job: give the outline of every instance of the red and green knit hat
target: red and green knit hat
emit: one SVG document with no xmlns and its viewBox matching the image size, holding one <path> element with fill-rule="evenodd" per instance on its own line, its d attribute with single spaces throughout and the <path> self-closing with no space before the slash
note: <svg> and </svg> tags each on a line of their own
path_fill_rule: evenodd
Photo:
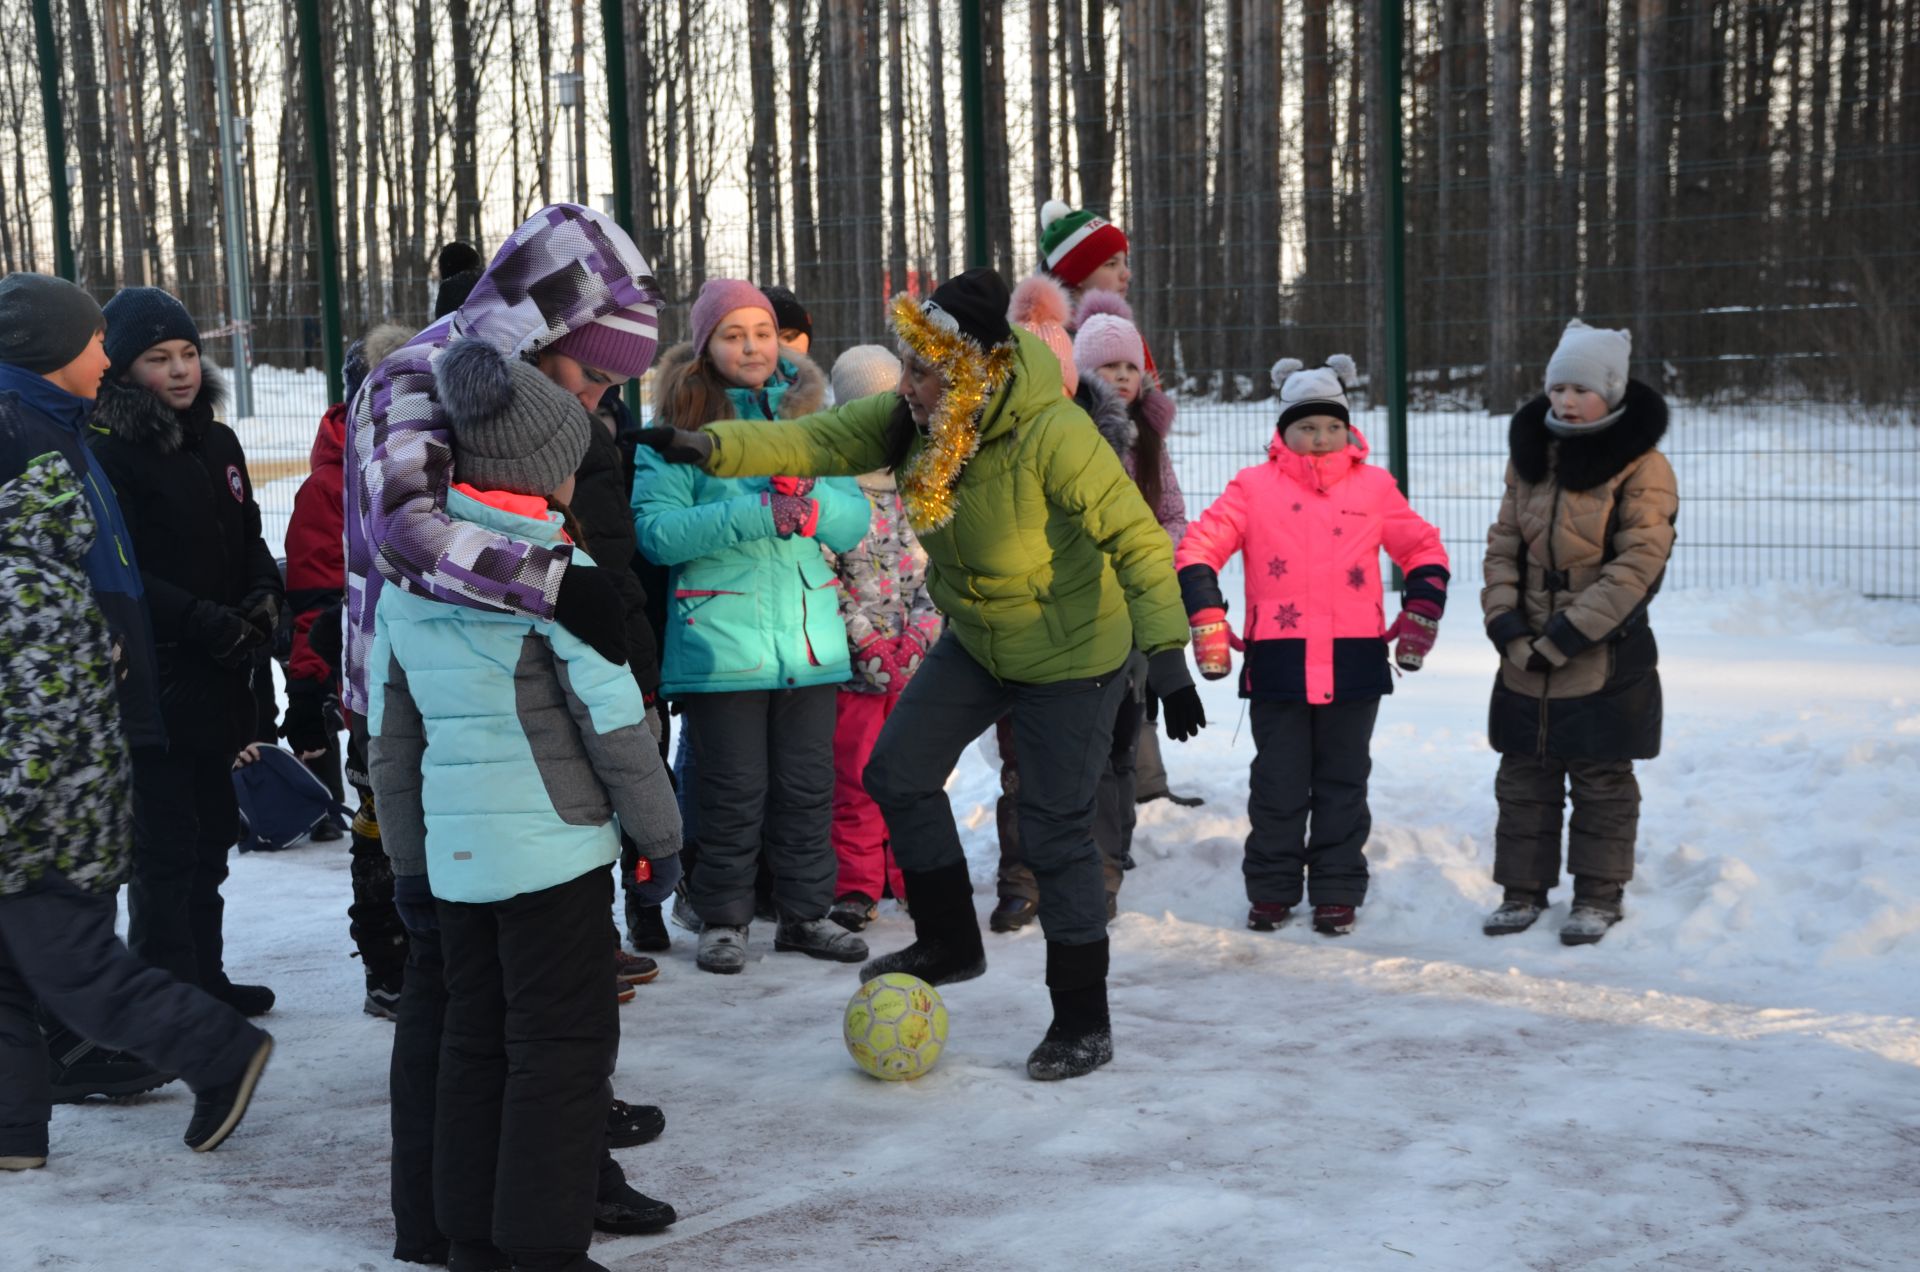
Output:
<svg viewBox="0 0 1920 1272">
<path fill-rule="evenodd" d="M 1128 240 L 1120 228 L 1088 210 L 1073 210 L 1061 200 L 1049 200 L 1041 210 L 1040 248 L 1047 272 L 1068 287 L 1078 288 L 1096 268 L 1116 254 L 1129 251 Z"/>
</svg>

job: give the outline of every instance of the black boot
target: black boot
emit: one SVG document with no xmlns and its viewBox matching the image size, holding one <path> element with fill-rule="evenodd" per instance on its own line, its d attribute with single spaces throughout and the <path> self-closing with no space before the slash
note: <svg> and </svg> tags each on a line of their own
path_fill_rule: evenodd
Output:
<svg viewBox="0 0 1920 1272">
<path fill-rule="evenodd" d="M 983 975 L 986 965 L 978 918 L 974 910 L 971 883 L 964 859 L 951 865 L 928 871 L 904 871 L 903 876 L 917 939 L 902 950 L 872 960 L 861 967 L 862 981 L 895 972 L 913 975 L 933 985 L 951 984 Z"/>
<path fill-rule="evenodd" d="M 1034 1080 L 1049 1081 L 1082 1076 L 1113 1059 L 1113 1050 L 1106 987 L 1110 944 L 1104 939 L 1084 945 L 1064 945 L 1050 940 L 1047 944 L 1047 981 L 1055 1015 L 1045 1037 L 1028 1058 L 1028 1073 Z"/>
<path fill-rule="evenodd" d="M 665 924 L 662 909 L 659 905 L 647 905 L 629 893 L 624 900 L 625 918 L 628 942 L 637 953 L 659 953 L 671 950 L 672 942 Z"/>
<path fill-rule="evenodd" d="M 175 1081 L 176 1074 L 164 1072 L 132 1053 L 103 1047 L 60 1025 L 43 1023 L 49 1057 L 51 1103 L 79 1103 L 91 1096 L 117 1097 L 143 1093 Z"/>
<path fill-rule="evenodd" d="M 393 875 L 381 839 L 372 799 L 368 796 L 353 820 L 350 848 L 350 877 L 353 900 L 349 907 L 350 934 L 364 968 L 366 987 L 363 1011 L 378 1018 L 393 1019 L 408 953 L 408 937 L 393 902 Z"/>
</svg>

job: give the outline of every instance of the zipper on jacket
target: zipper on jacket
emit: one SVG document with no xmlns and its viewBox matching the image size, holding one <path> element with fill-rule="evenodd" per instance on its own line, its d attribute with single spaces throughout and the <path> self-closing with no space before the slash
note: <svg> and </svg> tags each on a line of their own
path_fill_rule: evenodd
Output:
<svg viewBox="0 0 1920 1272">
<path fill-rule="evenodd" d="M 1553 587 L 1552 580 L 1560 575 L 1554 538 L 1562 492 L 1556 473 L 1554 494 L 1547 531 L 1547 546 L 1549 561 L 1549 574 L 1546 579 L 1549 597 L 1549 623 L 1556 612 L 1558 589 Z M 1551 680 L 1553 670 L 1550 665 L 1543 674 L 1543 691 L 1541 697 L 1539 730 L 1537 742 L 1537 755 L 1542 758 L 1547 757 Z"/>
</svg>

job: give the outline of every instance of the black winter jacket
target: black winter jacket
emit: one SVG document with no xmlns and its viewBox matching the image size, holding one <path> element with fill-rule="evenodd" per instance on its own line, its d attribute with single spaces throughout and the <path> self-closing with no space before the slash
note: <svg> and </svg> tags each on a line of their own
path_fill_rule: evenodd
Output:
<svg viewBox="0 0 1920 1272">
<path fill-rule="evenodd" d="M 221 667 L 207 647 L 198 602 L 207 601 L 242 612 L 260 595 L 285 596 L 279 570 L 261 535 L 261 518 L 238 437 L 212 415 L 224 396 L 224 384 L 214 367 L 204 366 L 202 392 L 187 410 L 176 412 L 147 390 L 111 379 L 103 383 L 91 422 L 92 445 L 115 490 L 138 555 L 157 647 L 161 706 L 171 748 L 237 752 L 256 732 L 256 710 L 250 686 L 250 666 Z"/>
<path fill-rule="evenodd" d="M 632 475 L 618 443 L 601 418 L 594 418 L 589 448 L 577 471 L 571 510 L 585 541 L 582 545 L 598 567 L 607 571 L 622 599 L 629 665 L 644 695 L 651 701 L 658 691 L 661 679 L 657 635 L 648 613 L 648 591 L 631 566 L 637 550 L 630 498 Z"/>
</svg>

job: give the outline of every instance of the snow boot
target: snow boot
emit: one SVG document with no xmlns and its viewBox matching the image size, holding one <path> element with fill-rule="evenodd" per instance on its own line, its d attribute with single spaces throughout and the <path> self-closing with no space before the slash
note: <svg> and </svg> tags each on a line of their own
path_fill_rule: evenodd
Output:
<svg viewBox="0 0 1920 1272">
<path fill-rule="evenodd" d="M 655 1105 L 631 1104 L 616 1098 L 611 1102 L 608 1120 L 608 1147 L 613 1148 L 628 1148 L 648 1143 L 657 1138 L 664 1130 L 665 1120 L 663 1111 Z"/>
<path fill-rule="evenodd" d="M 510 1257 L 489 1242 L 483 1241 L 468 1242 L 456 1241 L 450 1244 L 446 1260 L 450 1272 L 512 1272 L 513 1263 Z"/>
<path fill-rule="evenodd" d="M 1609 906 L 1602 903 L 1576 899 L 1568 918 L 1561 928 L 1560 937 L 1562 944 L 1568 946 L 1588 945 L 1598 943 L 1612 926 L 1622 919 L 1624 913 L 1616 906 Z"/>
<path fill-rule="evenodd" d="M 677 1221 L 677 1214 L 670 1204 L 646 1196 L 623 1181 L 616 1187 L 602 1190 L 595 1202 L 593 1225 L 598 1232 L 626 1235 L 658 1233 Z"/>
<path fill-rule="evenodd" d="M 41 1168 L 46 1165 L 47 1157 L 43 1155 L 16 1155 L 12 1156 L 0 1156 L 0 1171 L 20 1171 Z"/>
<path fill-rule="evenodd" d="M 1489 936 L 1516 934 L 1530 929 L 1545 911 L 1547 898 L 1544 894 L 1507 889 L 1500 906 L 1483 920 L 1482 933 Z"/>
<path fill-rule="evenodd" d="M 670 913 L 671 920 L 676 925 L 695 934 L 702 932 L 704 925 L 688 897 L 683 885 L 675 891 Z"/>
<path fill-rule="evenodd" d="M 162 1071 L 132 1053 L 105 1048 L 62 1026 L 49 1031 L 45 1040 L 48 1052 L 51 1102 L 57 1104 L 80 1103 L 93 1096 L 118 1097 L 143 1093 L 176 1081 L 177 1075 Z"/>
<path fill-rule="evenodd" d="M 1270 932 L 1285 926 L 1291 917 L 1291 906 L 1283 903 L 1273 902 L 1256 902 L 1251 905 L 1247 920 L 1247 926 L 1251 931 Z"/>
<path fill-rule="evenodd" d="M 1106 988 L 1110 944 L 1105 938 L 1085 945 L 1066 945 L 1051 941 L 1047 942 L 1047 981 L 1055 1016 L 1041 1043 L 1031 1052 L 1026 1066 L 1030 1077 L 1041 1082 L 1084 1076 L 1112 1059 L 1113 1049 Z"/>
<path fill-rule="evenodd" d="M 258 1017 L 271 1011 L 276 1001 L 275 993 L 268 987 L 261 985 L 241 984 L 228 981 L 223 984 L 205 987 L 207 992 L 248 1018 Z"/>
<path fill-rule="evenodd" d="M 367 978 L 363 1010 L 368 1015 L 389 1021 L 395 1021 L 402 984 L 402 975 L 392 975 L 390 982 L 378 979 L 370 973 Z"/>
<path fill-rule="evenodd" d="M 930 871 L 903 871 L 906 890 L 913 900 L 914 941 L 903 949 L 868 962 L 859 971 L 863 982 L 888 973 L 908 973 L 937 986 L 969 980 L 984 974 L 986 962 L 965 859 Z"/>
<path fill-rule="evenodd" d="M 701 928 L 695 965 L 701 970 L 718 974 L 737 974 L 743 970 L 746 962 L 748 926 L 716 925 Z"/>
<path fill-rule="evenodd" d="M 616 945 L 613 956 L 616 981 L 626 985 L 637 985 L 649 983 L 658 978 L 660 969 L 656 961 L 646 956 L 629 953 Z"/>
<path fill-rule="evenodd" d="M 830 919 L 850 932 L 862 932 L 877 916 L 877 903 L 864 893 L 854 891 L 843 894 L 835 900 L 828 914 Z"/>
<path fill-rule="evenodd" d="M 826 917 L 808 920 L 784 919 L 777 924 L 775 936 L 775 950 L 779 952 L 798 952 L 813 958 L 846 963 L 861 962 L 868 958 L 869 950 L 865 942 L 841 925 Z"/>
<path fill-rule="evenodd" d="M 240 1074 L 228 1082 L 196 1092 L 194 1109 L 183 1139 L 195 1152 L 209 1152 L 218 1147 L 240 1125 L 273 1050 L 273 1038 L 263 1033 L 254 1054 Z"/>
<path fill-rule="evenodd" d="M 348 909 L 349 932 L 363 966 L 366 983 L 363 1011 L 378 1018 L 393 1020 L 410 942 L 393 902 L 393 875 L 381 839 L 371 795 L 365 797 L 353 820 L 350 847 L 350 878 L 353 899 Z"/>
<path fill-rule="evenodd" d="M 1330 936 L 1344 935 L 1353 931 L 1357 918 L 1356 907 L 1341 905 L 1315 905 L 1313 912 L 1313 928 L 1317 933 Z"/>
<path fill-rule="evenodd" d="M 1015 931 L 1033 921 L 1037 914 L 1037 901 L 1025 897 L 1002 895 L 990 916 L 989 923 L 992 932 L 1003 933 Z"/>
<path fill-rule="evenodd" d="M 672 941 L 665 924 L 662 907 L 645 905 L 632 895 L 625 897 L 625 917 L 628 942 L 636 952 L 651 954 L 665 952 L 671 949 Z"/>
</svg>

